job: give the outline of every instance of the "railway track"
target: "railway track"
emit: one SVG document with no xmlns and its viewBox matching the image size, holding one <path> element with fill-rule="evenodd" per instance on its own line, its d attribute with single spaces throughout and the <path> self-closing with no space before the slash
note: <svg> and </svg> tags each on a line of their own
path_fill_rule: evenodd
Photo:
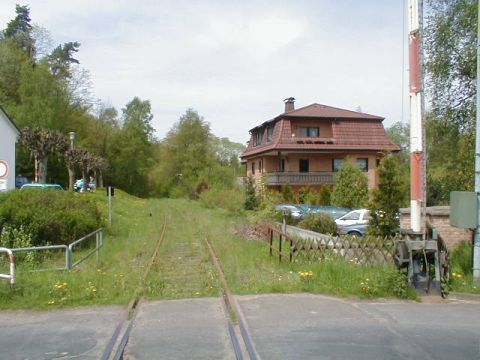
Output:
<svg viewBox="0 0 480 360">
<path fill-rule="evenodd" d="M 206 235 L 202 234 L 203 241 L 199 239 L 196 245 L 198 253 L 203 248 L 208 250 L 209 258 L 215 269 L 219 279 L 219 286 L 222 294 L 223 306 L 228 333 L 236 360 L 248 359 L 255 360 L 259 358 L 254 346 L 245 318 L 241 309 L 233 295 L 226 278 L 213 244 Z M 167 233 L 169 222 L 167 215 L 164 222 L 159 239 L 158 239 L 153 252 L 147 264 L 139 286 L 127 308 L 122 319 L 116 327 L 113 334 L 102 355 L 101 360 L 119 360 L 123 358 L 138 310 L 142 303 L 147 279 L 151 273 L 152 268 L 156 266 L 161 268 L 162 264 L 158 263 L 158 255 Z M 174 255 L 179 261 L 184 258 L 178 255 L 182 248 L 181 246 L 176 248 Z M 194 245 L 187 248 L 191 251 Z M 195 255 L 189 254 L 189 256 L 195 258 Z M 185 214 L 178 214 L 184 218 Z M 197 223 L 196 218 L 192 222 Z M 202 256 L 197 253 L 196 256 Z"/>
</svg>

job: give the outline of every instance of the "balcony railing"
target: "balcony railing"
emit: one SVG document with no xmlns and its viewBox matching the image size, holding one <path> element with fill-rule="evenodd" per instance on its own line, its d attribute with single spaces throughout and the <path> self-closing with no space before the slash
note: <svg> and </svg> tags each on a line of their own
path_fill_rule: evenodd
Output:
<svg viewBox="0 0 480 360">
<path fill-rule="evenodd" d="M 268 185 L 310 185 L 331 184 L 335 184 L 334 177 L 334 172 L 310 172 L 306 173 L 300 172 L 274 172 L 272 173 L 268 173 L 266 181 Z"/>
</svg>

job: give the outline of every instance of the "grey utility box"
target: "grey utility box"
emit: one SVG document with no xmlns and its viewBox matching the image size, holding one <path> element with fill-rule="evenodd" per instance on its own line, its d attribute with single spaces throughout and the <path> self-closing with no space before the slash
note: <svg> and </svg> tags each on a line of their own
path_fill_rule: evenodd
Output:
<svg viewBox="0 0 480 360">
<path fill-rule="evenodd" d="M 454 191 L 450 193 L 450 225 L 460 228 L 468 229 L 472 229 L 476 228 L 477 224 L 477 196 L 475 192 L 458 191 Z"/>
</svg>

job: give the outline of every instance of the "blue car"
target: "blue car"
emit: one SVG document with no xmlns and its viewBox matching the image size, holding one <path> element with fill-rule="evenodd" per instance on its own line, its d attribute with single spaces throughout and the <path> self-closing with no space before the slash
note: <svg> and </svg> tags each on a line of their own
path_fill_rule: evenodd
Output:
<svg viewBox="0 0 480 360">
<path fill-rule="evenodd" d="M 322 206 L 314 205 L 310 205 L 309 208 L 309 212 L 314 213 L 322 213 L 320 212 L 328 213 L 331 215 L 334 220 L 346 214 L 351 211 L 351 210 L 352 209 L 333 206 L 320 205 Z"/>
</svg>

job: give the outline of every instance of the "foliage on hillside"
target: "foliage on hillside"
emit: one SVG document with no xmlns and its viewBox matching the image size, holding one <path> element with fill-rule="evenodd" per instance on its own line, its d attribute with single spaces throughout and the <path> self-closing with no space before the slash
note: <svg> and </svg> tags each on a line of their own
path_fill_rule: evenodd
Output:
<svg viewBox="0 0 480 360">
<path fill-rule="evenodd" d="M 188 109 L 162 142 L 156 138 L 152 123 L 153 118 L 151 101 L 133 96 L 120 113 L 114 108 L 103 104 L 92 95 L 90 77 L 76 57 L 81 48 L 79 42 L 73 41 L 50 48 L 41 48 L 48 31 L 34 31 L 29 6 L 16 6 L 15 16 L 0 33 L 0 104 L 15 121 L 20 128 L 26 127 L 50 131 L 54 130 L 66 136 L 71 130 L 76 133 L 75 148 L 83 148 L 98 158 L 105 159 L 102 168 L 106 184 L 116 186 L 138 196 L 177 196 L 198 197 L 200 189 L 211 188 L 233 188 L 235 177 L 241 175 L 239 156 L 245 147 L 224 138 L 217 138 L 211 133 L 209 124 L 193 109 Z M 67 185 L 75 172 L 78 179 L 82 173 L 98 176 L 97 184 L 101 184 L 103 177 L 90 166 L 83 166 L 73 154 L 67 155 L 63 150 L 48 153 L 48 170 L 45 157 L 41 159 L 42 181 Z M 16 173 L 34 179 L 33 158 L 25 146 L 19 144 L 17 151 Z"/>
</svg>

